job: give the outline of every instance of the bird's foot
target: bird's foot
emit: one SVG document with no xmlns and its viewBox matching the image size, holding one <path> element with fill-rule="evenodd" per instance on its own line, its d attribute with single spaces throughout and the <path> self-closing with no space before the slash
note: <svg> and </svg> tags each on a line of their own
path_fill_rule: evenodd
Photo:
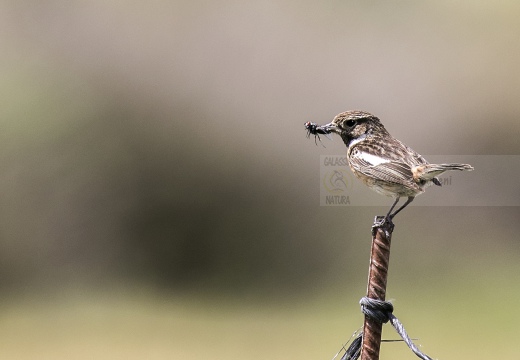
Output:
<svg viewBox="0 0 520 360">
<path fill-rule="evenodd" d="M 388 215 L 384 216 L 376 216 L 374 220 L 374 223 L 372 227 L 372 234 L 374 237 L 378 229 L 381 229 L 385 231 L 385 232 L 389 232 L 393 231 L 394 225 L 392 221 L 392 216 Z"/>
</svg>

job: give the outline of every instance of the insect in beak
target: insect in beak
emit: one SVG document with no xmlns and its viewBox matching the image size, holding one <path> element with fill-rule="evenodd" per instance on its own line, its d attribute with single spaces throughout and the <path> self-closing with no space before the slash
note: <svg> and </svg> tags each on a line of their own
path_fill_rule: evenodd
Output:
<svg viewBox="0 0 520 360">
<path fill-rule="evenodd" d="M 330 134 L 332 131 L 325 127 L 331 124 L 329 124 L 324 126 L 320 126 L 316 123 L 311 122 L 307 122 L 303 125 L 305 125 L 305 129 L 307 130 L 307 137 L 309 138 L 311 134 L 314 135 L 315 139 L 315 143 L 317 146 L 317 142 L 316 139 L 319 140 L 322 146 L 325 147 L 321 142 L 321 139 L 319 135 L 324 135 L 330 140 L 332 140 Z"/>
</svg>

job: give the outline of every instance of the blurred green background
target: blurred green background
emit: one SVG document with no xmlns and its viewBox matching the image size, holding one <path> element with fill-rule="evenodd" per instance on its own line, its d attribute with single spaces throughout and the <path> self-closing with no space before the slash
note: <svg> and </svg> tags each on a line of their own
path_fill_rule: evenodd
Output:
<svg viewBox="0 0 520 360">
<path fill-rule="evenodd" d="M 5 1 L 0 2 L 0 125 L 0 188 L 0 357 L 7 359 L 330 359 L 363 321 L 357 301 L 365 294 L 372 219 L 387 207 L 319 207 L 319 155 L 345 152 L 339 138 L 318 147 L 305 137 L 304 122 L 328 123 L 339 111 L 362 108 L 379 116 L 391 133 L 424 155 L 519 155 L 520 111 L 520 3 L 513 1 L 360 2 L 352 1 L 215 1 Z M 404 211 L 396 220 L 387 293 L 408 331 L 431 357 L 442 359 L 516 358 L 519 314 L 515 306 L 520 296 L 520 244 L 517 230 L 519 207 L 447 207 L 417 206 Z M 384 343 L 381 359 L 415 359 L 401 343 Z M 496 183 L 489 183 L 489 191 L 500 193 L 500 174 L 495 174 Z M 388 324 L 383 337 L 397 338 Z M 487 172 L 477 169 L 467 177 Z"/>
</svg>

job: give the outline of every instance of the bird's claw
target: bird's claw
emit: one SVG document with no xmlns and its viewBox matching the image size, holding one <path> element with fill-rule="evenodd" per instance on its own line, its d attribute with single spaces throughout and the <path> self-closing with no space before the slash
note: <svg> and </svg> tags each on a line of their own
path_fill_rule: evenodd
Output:
<svg viewBox="0 0 520 360">
<path fill-rule="evenodd" d="M 372 234 L 374 237 L 378 229 L 382 229 L 383 230 L 388 234 L 388 233 L 393 231 L 394 225 L 392 221 L 392 217 L 390 216 L 376 216 L 374 220 L 374 223 L 372 227 Z"/>
</svg>

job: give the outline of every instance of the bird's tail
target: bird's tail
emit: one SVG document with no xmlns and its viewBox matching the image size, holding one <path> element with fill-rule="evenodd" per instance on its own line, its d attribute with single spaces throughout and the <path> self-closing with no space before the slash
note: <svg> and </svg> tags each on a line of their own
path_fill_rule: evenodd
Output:
<svg viewBox="0 0 520 360">
<path fill-rule="evenodd" d="M 412 169 L 415 179 L 418 180 L 429 181 L 429 180 L 433 181 L 437 185 L 441 185 L 440 181 L 435 177 L 447 171 L 452 170 L 466 171 L 470 171 L 474 170 L 473 166 L 466 164 L 451 163 L 449 164 L 429 164 L 418 166 Z"/>
</svg>

